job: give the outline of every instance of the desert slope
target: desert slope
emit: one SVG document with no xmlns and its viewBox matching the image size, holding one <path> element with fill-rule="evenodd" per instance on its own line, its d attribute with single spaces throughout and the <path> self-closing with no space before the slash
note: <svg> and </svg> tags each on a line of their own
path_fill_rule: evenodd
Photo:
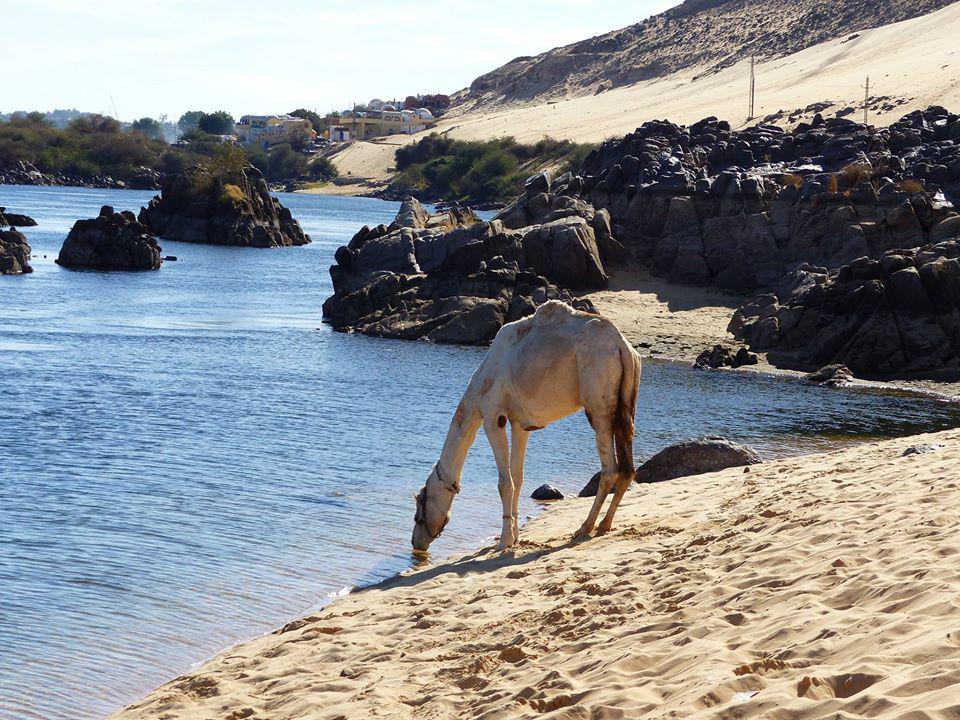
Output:
<svg viewBox="0 0 960 720">
<path fill-rule="evenodd" d="M 894 0 L 686 0 L 672 9 L 625 28 L 531 57 L 521 57 L 475 80 L 459 100 L 460 104 L 473 109 L 520 101 L 595 94 L 610 89 L 695 68 L 706 74 L 735 64 L 752 55 L 768 60 L 785 57 L 816 44 L 923 15 L 951 4 L 955 0 L 917 0 L 907 3 Z"/>
<path fill-rule="evenodd" d="M 828 102 L 827 117 L 846 107 L 861 107 L 863 100 L 863 83 L 868 74 L 871 78 L 872 96 L 870 122 L 879 126 L 889 124 L 906 113 L 936 104 L 951 108 L 960 107 L 960 49 L 956 40 L 960 35 L 960 3 L 953 3 L 938 11 L 898 23 L 863 31 L 851 41 L 847 35 L 812 46 L 786 57 L 757 63 L 757 117 Z M 629 133 L 648 119 L 661 118 L 688 124 L 710 115 L 729 120 L 734 127 L 746 127 L 749 61 L 742 61 L 715 73 L 703 74 L 702 69 L 691 69 L 604 92 L 596 96 L 583 96 L 552 103 L 540 102 L 507 108 L 471 111 L 443 119 L 436 130 L 464 140 L 481 139 L 510 135 L 524 142 L 534 142 L 545 135 L 583 142 L 595 142 Z M 368 179 L 375 188 L 389 181 L 394 161 L 395 143 L 412 142 L 416 137 L 391 137 L 388 144 L 356 143 L 363 149 L 333 158 L 343 174 Z M 812 111 L 795 116 L 795 121 L 811 117 Z M 372 191 L 369 186 L 357 192 Z"/>
<path fill-rule="evenodd" d="M 935 435 L 890 441 L 660 484 L 632 488 L 610 535 L 574 545 L 567 540 L 586 512 L 586 500 L 565 501 L 527 526 L 516 554 L 492 557 L 487 550 L 422 570 L 343 598 L 320 614 L 293 623 L 274 634 L 230 650 L 114 716 L 115 720 L 386 718 L 718 718 L 769 717 L 801 719 L 862 717 L 939 720 L 960 715 L 960 515 L 958 511 L 960 430 Z M 945 445 L 928 453 L 903 456 L 906 447 L 922 442 Z"/>
</svg>

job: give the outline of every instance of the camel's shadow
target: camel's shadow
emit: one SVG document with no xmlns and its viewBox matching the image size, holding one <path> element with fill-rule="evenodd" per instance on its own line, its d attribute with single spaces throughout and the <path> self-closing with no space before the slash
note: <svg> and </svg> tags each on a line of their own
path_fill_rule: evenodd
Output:
<svg viewBox="0 0 960 720">
<path fill-rule="evenodd" d="M 506 568 L 522 567 L 558 552 L 576 546 L 586 540 L 572 538 L 560 544 L 547 546 L 521 547 L 517 549 L 500 553 L 495 551 L 492 546 L 483 547 L 472 553 L 450 561 L 435 565 L 430 564 L 429 561 L 414 555 L 413 571 L 395 575 L 373 584 L 355 590 L 354 594 L 360 594 L 367 591 L 414 587 L 423 583 L 449 575 L 463 577 L 473 574 L 485 574 Z M 521 539 L 520 544 L 526 544 Z"/>
</svg>

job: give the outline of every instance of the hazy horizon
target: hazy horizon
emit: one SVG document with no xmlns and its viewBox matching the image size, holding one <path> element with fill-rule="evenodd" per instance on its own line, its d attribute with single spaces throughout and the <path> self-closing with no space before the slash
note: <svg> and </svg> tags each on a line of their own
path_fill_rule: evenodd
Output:
<svg viewBox="0 0 960 720">
<path fill-rule="evenodd" d="M 421 93 L 452 93 L 465 87 L 476 77 L 522 55 L 535 54 L 634 23 L 676 4 L 679 0 L 639 0 L 631 4 L 610 0 L 533 0 L 521 6 L 499 0 L 485 3 L 473 0 L 450 3 L 428 0 L 411 9 L 376 0 L 361 14 L 342 8 L 311 7 L 305 0 L 292 0 L 265 6 L 242 0 L 226 8 L 222 4 L 168 0 L 150 6 L 118 0 L 94 0 L 82 5 L 64 0 L 14 0 L 4 13 L 9 27 L 43 29 L 39 32 L 9 35 L 0 49 L 0 65 L 8 70 L 2 112 L 71 109 L 115 115 L 126 122 L 143 116 L 177 118 L 186 110 L 226 110 L 233 115 L 286 112 L 301 107 L 323 113 L 379 97 L 386 99 Z"/>
</svg>

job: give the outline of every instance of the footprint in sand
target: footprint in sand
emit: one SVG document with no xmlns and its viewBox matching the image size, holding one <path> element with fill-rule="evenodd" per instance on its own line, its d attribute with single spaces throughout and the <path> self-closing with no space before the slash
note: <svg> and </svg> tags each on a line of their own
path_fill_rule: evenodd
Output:
<svg viewBox="0 0 960 720">
<path fill-rule="evenodd" d="M 499 657 L 502 661 L 513 664 L 517 664 L 534 656 L 526 652 L 523 647 L 517 646 L 510 646 L 501 650 Z"/>
<path fill-rule="evenodd" d="M 184 678 L 173 687 L 178 690 L 191 697 L 201 699 L 214 697 L 220 694 L 219 688 L 217 682 L 210 678 L 204 678 L 193 676 L 189 676 Z"/>
<path fill-rule="evenodd" d="M 814 676 L 806 676 L 802 678 L 797 687 L 797 696 L 817 700 L 837 698 L 845 699 L 853 696 L 865 690 L 884 678 L 882 676 L 858 673 L 821 678 Z"/>
</svg>

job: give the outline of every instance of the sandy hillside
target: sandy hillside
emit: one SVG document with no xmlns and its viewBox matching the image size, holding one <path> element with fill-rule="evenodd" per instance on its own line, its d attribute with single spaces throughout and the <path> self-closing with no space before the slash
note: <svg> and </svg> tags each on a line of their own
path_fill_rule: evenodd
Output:
<svg viewBox="0 0 960 720">
<path fill-rule="evenodd" d="M 458 104 L 474 109 L 518 101 L 595 94 L 612 88 L 661 77 L 690 68 L 701 68 L 705 74 L 730 66 L 753 55 L 762 60 L 784 57 L 826 41 L 921 16 L 947 6 L 956 0 L 730 0 L 686 0 L 667 10 L 635 24 L 530 57 L 520 57 L 472 81 L 469 90 L 458 95 Z"/>
<path fill-rule="evenodd" d="M 842 37 L 757 66 L 757 117 L 762 117 L 783 110 L 788 112 L 826 100 L 834 103 L 827 115 L 849 106 L 862 106 L 865 76 L 871 77 L 872 124 L 886 125 L 908 112 L 937 104 L 952 108 L 960 108 L 960 2 L 939 11 L 899 23 L 860 32 L 856 38 Z M 746 123 L 749 62 L 745 61 L 704 77 L 699 69 L 690 69 L 665 77 L 607 91 L 599 95 L 479 112 L 444 118 L 436 129 L 461 139 L 481 139 L 510 135 L 527 143 L 547 135 L 584 142 L 599 142 L 609 137 L 626 134 L 645 121 L 657 117 L 688 124 L 711 114 L 743 127 Z M 394 163 L 393 145 L 355 142 L 356 155 L 343 154 L 334 158 L 342 173 L 386 183 Z M 389 138 L 390 143 L 411 142 L 415 137 Z"/>
<path fill-rule="evenodd" d="M 612 534 L 575 545 L 568 540 L 586 512 L 586 500 L 565 501 L 524 528 L 522 546 L 515 554 L 493 557 L 488 549 L 349 595 L 318 615 L 292 623 L 274 634 L 227 651 L 191 674 L 170 683 L 114 718 L 310 720 L 316 718 L 748 718 L 856 718 L 943 720 L 960 716 L 960 515 L 958 511 L 960 430 L 801 458 L 631 489 Z M 946 445 L 931 453 L 902 457 L 905 448 L 922 442 Z M 491 528 L 499 512 L 491 490 Z"/>
</svg>

